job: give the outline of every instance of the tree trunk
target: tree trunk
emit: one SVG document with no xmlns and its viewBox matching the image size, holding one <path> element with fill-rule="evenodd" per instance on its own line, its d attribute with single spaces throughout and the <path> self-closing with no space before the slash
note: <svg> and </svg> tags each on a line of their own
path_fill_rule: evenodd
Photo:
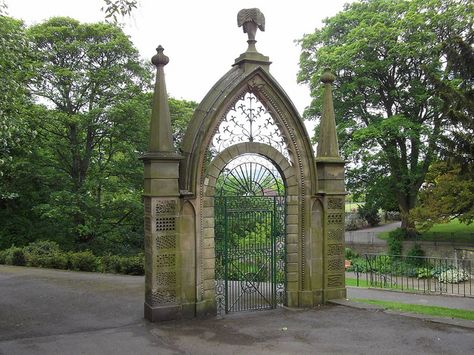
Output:
<svg viewBox="0 0 474 355">
<path fill-rule="evenodd" d="M 399 194 L 398 199 L 401 218 L 401 228 L 405 233 L 408 238 L 416 237 L 417 233 L 414 221 L 410 217 L 410 212 L 415 206 L 416 197 L 409 194 Z"/>
</svg>

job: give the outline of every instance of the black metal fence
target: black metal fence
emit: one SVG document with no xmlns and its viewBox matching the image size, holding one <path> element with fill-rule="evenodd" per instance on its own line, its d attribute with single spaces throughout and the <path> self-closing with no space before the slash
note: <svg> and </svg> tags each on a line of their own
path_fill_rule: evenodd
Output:
<svg viewBox="0 0 474 355">
<path fill-rule="evenodd" d="M 354 272 L 357 280 L 356 285 L 361 286 L 380 288 L 412 292 L 459 295 L 470 297 L 474 297 L 473 274 L 472 261 L 468 259 L 454 258 L 417 257 L 413 256 L 395 256 L 376 254 L 365 254 L 362 258 L 356 259 L 348 270 Z"/>
</svg>

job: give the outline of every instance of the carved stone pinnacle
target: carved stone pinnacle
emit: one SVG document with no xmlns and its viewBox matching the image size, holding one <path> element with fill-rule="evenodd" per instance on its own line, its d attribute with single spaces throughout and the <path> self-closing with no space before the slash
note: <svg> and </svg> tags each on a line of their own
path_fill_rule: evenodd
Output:
<svg viewBox="0 0 474 355">
<path fill-rule="evenodd" d="M 154 55 L 151 60 L 152 64 L 153 64 L 158 67 L 159 66 L 165 66 L 169 61 L 169 57 L 163 54 L 164 48 L 160 45 L 156 48 L 157 54 Z"/>
</svg>

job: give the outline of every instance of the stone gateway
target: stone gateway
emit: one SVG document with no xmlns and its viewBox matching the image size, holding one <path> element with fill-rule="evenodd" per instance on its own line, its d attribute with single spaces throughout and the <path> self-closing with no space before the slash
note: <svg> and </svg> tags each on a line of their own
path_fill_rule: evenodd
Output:
<svg viewBox="0 0 474 355">
<path fill-rule="evenodd" d="M 258 28 L 264 30 L 265 18 L 258 9 L 244 9 L 239 12 L 238 23 L 248 35 L 248 49 L 235 60 L 231 68 L 209 91 L 195 111 L 184 138 L 182 151 L 177 152 L 173 144 L 164 69 L 169 60 L 160 45 L 151 61 L 157 68 L 150 132 L 149 150 L 141 158 L 144 163 L 145 283 L 145 317 L 152 322 L 213 315 L 246 310 L 273 308 L 283 305 L 290 307 L 313 307 L 335 298 L 345 298 L 344 261 L 344 221 L 345 211 L 344 162 L 339 155 L 331 90 L 335 77 L 328 70 L 322 75 L 324 106 L 320 126 L 320 136 L 315 157 L 302 119 L 288 96 L 271 74 L 269 58 L 257 52 L 255 36 Z"/>
</svg>

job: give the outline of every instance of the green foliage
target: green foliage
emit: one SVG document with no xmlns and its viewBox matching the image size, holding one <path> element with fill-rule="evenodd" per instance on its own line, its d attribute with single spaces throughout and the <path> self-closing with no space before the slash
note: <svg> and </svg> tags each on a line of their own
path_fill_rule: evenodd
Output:
<svg viewBox="0 0 474 355">
<path fill-rule="evenodd" d="M 107 254 L 109 255 L 105 255 L 100 258 L 101 272 L 110 273 L 120 273 L 122 272 L 121 257 L 117 255 Z"/>
<path fill-rule="evenodd" d="M 433 277 L 431 269 L 428 267 L 422 267 L 417 269 L 417 278 L 421 279 L 425 279 Z"/>
<path fill-rule="evenodd" d="M 359 206 L 358 209 L 358 215 L 362 218 L 366 220 L 368 224 L 372 227 L 379 225 L 381 220 L 379 215 L 378 206 L 370 200 L 364 204 Z"/>
<path fill-rule="evenodd" d="M 100 10 L 104 12 L 106 21 L 111 21 L 114 23 L 118 23 L 117 16 L 124 17 L 128 15 L 129 16 L 133 10 L 137 7 L 138 0 L 103 0 L 104 6 Z"/>
<path fill-rule="evenodd" d="M 410 231 L 414 226 L 409 213 L 415 206 L 418 192 L 423 183 L 429 167 L 440 150 L 439 137 L 450 134 L 444 128 L 448 120 L 447 115 L 442 112 L 443 102 L 432 78 L 450 78 L 450 68 L 445 65 L 446 56 L 442 43 L 449 43 L 452 38 L 466 39 L 472 37 L 472 2 L 448 0 L 366 0 L 345 5 L 345 10 L 324 21 L 324 26 L 300 40 L 302 48 L 298 80 L 310 85 L 313 101 L 304 116 L 308 119 L 315 119 L 321 116 L 322 100 L 319 79 L 325 68 L 331 68 L 337 75 L 334 91 L 334 99 L 338 132 L 342 149 L 345 157 L 356 162 L 361 173 L 352 174 L 350 184 L 358 185 L 360 190 L 370 190 L 373 185 L 387 186 L 389 189 L 377 188 L 378 193 L 370 192 L 376 197 L 394 195 L 401 214 L 403 229 Z"/>
<path fill-rule="evenodd" d="M 120 269 L 122 273 L 132 275 L 144 275 L 145 272 L 144 267 L 144 256 L 143 254 L 139 254 L 139 255 L 127 257 L 122 257 L 120 260 Z"/>
<path fill-rule="evenodd" d="M 72 270 L 81 271 L 98 271 L 98 264 L 99 260 L 91 251 L 88 250 L 80 252 L 73 252 L 68 254 L 70 266 Z"/>
<path fill-rule="evenodd" d="M 34 137 L 35 132 L 30 130 L 26 122 L 29 115 L 30 102 L 27 90 L 27 82 L 32 73 L 30 61 L 32 55 L 27 40 L 22 22 L 8 17 L 0 15 L 0 41 L 1 45 L 0 58 L 0 174 L 0 206 L 18 197 L 19 190 L 14 188 L 11 183 L 11 173 L 14 164 L 13 160 L 17 155 L 27 153 L 30 148 L 22 144 L 24 140 L 28 140 Z"/>
<path fill-rule="evenodd" d="M 13 265 L 22 266 L 26 265 L 26 260 L 25 255 L 22 248 L 21 248 L 13 246 L 12 247 L 4 251 L 4 260 L 5 264 L 9 265 Z"/>
<path fill-rule="evenodd" d="M 347 247 L 345 249 L 345 259 L 349 260 L 353 260 L 353 259 L 358 257 L 359 256 L 358 253 L 357 253 L 351 249 Z"/>
<path fill-rule="evenodd" d="M 406 232 L 401 229 L 401 227 L 389 232 L 388 243 L 389 249 L 388 251 L 389 255 L 394 256 L 401 256 L 402 254 L 403 245 L 402 243 L 403 241 L 406 237 Z"/>
<path fill-rule="evenodd" d="M 419 206 L 412 211 L 413 218 L 418 224 L 421 231 L 427 231 L 433 227 L 433 225 L 442 223 L 446 224 L 456 218 L 467 224 L 474 222 L 474 164 L 466 166 L 459 164 L 448 164 L 445 160 L 432 164 L 426 178 L 426 182 L 420 193 L 419 200 Z M 474 158 L 474 149 L 473 151 L 473 160 Z"/>
<path fill-rule="evenodd" d="M 410 264 L 414 266 L 419 267 L 423 266 L 425 264 L 425 260 L 423 257 L 425 256 L 425 252 L 424 252 L 419 244 L 415 244 L 406 254 L 407 258 L 407 260 Z"/>
<path fill-rule="evenodd" d="M 23 248 L 28 266 L 49 268 L 66 269 L 68 268 L 68 257 L 60 249 L 58 244 L 54 242 L 44 240 L 40 240 L 29 244 L 29 245 Z"/>
<path fill-rule="evenodd" d="M 419 314 L 423 314 L 438 317 L 458 318 L 461 319 L 474 320 L 474 312 L 463 309 L 448 308 L 446 307 L 430 306 L 411 304 L 409 304 L 398 302 L 375 300 L 367 299 L 353 299 L 353 301 L 376 305 L 384 307 L 386 309 L 394 310 L 400 312 L 407 312 Z"/>
<path fill-rule="evenodd" d="M 24 30 L 22 22 L 2 17 L 0 31 L 6 42 L 0 54 L 0 68 L 3 80 L 0 84 L 0 205 L 0 250 L 13 244 L 21 246 L 38 239 L 48 239 L 56 242 L 67 250 L 91 250 L 98 255 L 109 253 L 125 255 L 137 253 L 143 249 L 143 208 L 142 203 L 143 165 L 138 158 L 147 148 L 152 95 L 149 91 L 151 78 L 150 66 L 143 64 L 130 40 L 119 27 L 111 24 L 82 24 L 70 18 L 54 18 Z M 170 99 L 170 111 L 178 145 L 197 103 L 193 102 Z M 40 104 L 32 104 L 30 97 Z"/>
</svg>

